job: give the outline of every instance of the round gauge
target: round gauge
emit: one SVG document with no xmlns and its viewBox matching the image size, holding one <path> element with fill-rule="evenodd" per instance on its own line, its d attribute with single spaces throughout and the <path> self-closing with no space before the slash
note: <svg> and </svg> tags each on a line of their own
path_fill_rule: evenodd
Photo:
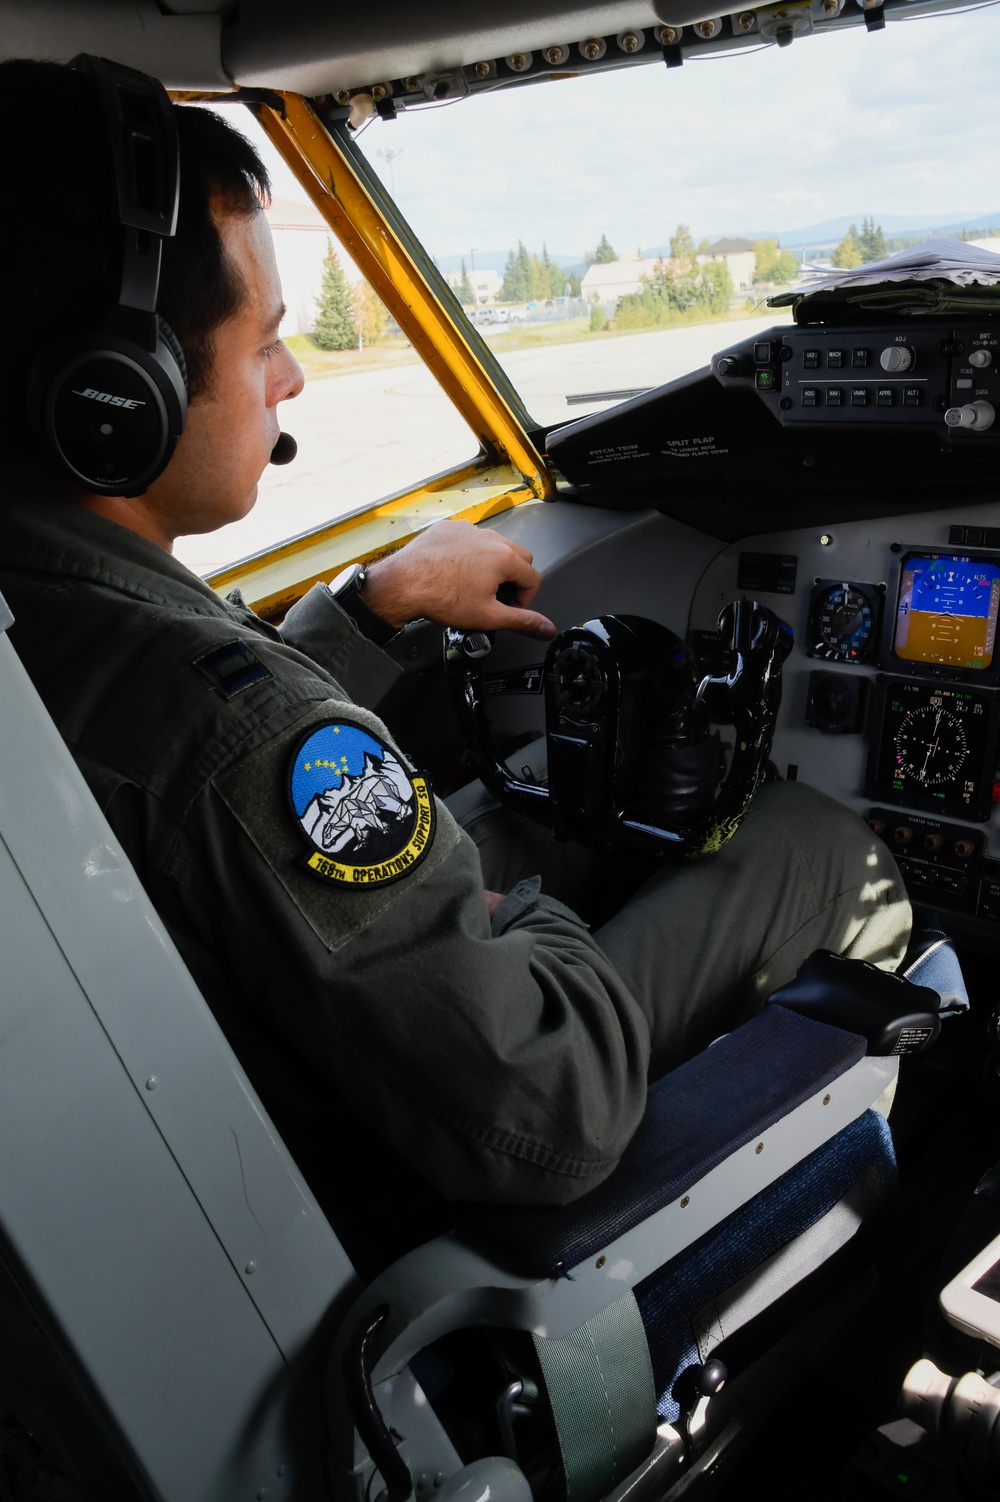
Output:
<svg viewBox="0 0 1000 1502">
<path fill-rule="evenodd" d="M 867 589 L 851 583 L 821 583 L 814 592 L 810 610 L 810 628 L 809 655 L 842 662 L 866 662 L 874 653 L 878 625 L 876 599 Z"/>
<path fill-rule="evenodd" d="M 962 722 L 955 714 L 940 706 L 930 705 L 909 711 L 902 720 L 894 738 L 899 773 L 913 779 L 920 787 L 931 788 L 949 782 L 956 778 L 968 756 L 968 746 Z"/>
</svg>

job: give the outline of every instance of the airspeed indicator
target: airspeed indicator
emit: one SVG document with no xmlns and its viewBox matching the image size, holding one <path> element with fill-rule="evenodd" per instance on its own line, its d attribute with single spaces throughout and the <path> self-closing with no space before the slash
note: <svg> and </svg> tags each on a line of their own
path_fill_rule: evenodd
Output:
<svg viewBox="0 0 1000 1502">
<path fill-rule="evenodd" d="M 808 656 L 839 662 L 860 663 L 869 661 L 875 653 L 881 598 L 875 586 L 845 581 L 822 581 L 817 582 L 810 601 L 808 647 Z"/>
</svg>

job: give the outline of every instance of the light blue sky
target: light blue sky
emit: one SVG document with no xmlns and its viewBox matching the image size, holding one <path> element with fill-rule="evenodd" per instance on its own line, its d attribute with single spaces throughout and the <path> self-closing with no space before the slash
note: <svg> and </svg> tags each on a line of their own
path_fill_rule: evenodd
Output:
<svg viewBox="0 0 1000 1502">
<path fill-rule="evenodd" d="M 943 223 L 961 215 L 1000 210 L 1000 180 L 995 167 L 1000 91 L 1000 7 L 993 5 L 954 15 L 905 19 L 870 35 L 864 28 L 684 65 L 668 71 L 660 63 L 597 77 L 498 90 L 492 95 L 407 115 L 397 123 L 372 122 L 361 138 L 366 153 L 387 181 L 388 167 L 378 150 L 400 151 L 393 165 L 400 206 L 432 254 L 440 257 L 507 248 L 521 238 L 532 248 L 580 256 L 606 232 L 620 253 L 666 241 L 678 221 L 688 223 L 696 236 L 792 230 L 839 215 L 899 215 Z M 272 152 L 276 193 L 295 198 L 303 194 Z"/>
</svg>

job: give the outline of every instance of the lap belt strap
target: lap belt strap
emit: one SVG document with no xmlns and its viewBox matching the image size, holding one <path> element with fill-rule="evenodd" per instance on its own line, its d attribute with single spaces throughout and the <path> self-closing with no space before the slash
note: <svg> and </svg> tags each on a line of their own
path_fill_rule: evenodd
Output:
<svg viewBox="0 0 1000 1502">
<path fill-rule="evenodd" d="M 629 1290 L 566 1338 L 548 1339 L 535 1334 L 533 1338 L 555 1420 L 565 1474 L 568 1502 L 597 1502 L 647 1458 L 656 1439 L 656 1403 L 649 1349 L 636 1300 Z"/>
</svg>

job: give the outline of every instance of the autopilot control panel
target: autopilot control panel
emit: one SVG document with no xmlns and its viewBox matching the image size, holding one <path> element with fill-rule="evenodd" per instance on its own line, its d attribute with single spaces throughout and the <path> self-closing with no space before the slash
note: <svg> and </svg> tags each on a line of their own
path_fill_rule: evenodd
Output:
<svg viewBox="0 0 1000 1502">
<path fill-rule="evenodd" d="M 712 371 L 724 387 L 751 387 L 776 419 L 785 427 L 919 427 L 939 432 L 950 441 L 1000 441 L 1000 331 L 994 322 L 940 322 L 913 318 L 904 324 L 777 327 L 719 353 L 712 360 Z"/>
</svg>

